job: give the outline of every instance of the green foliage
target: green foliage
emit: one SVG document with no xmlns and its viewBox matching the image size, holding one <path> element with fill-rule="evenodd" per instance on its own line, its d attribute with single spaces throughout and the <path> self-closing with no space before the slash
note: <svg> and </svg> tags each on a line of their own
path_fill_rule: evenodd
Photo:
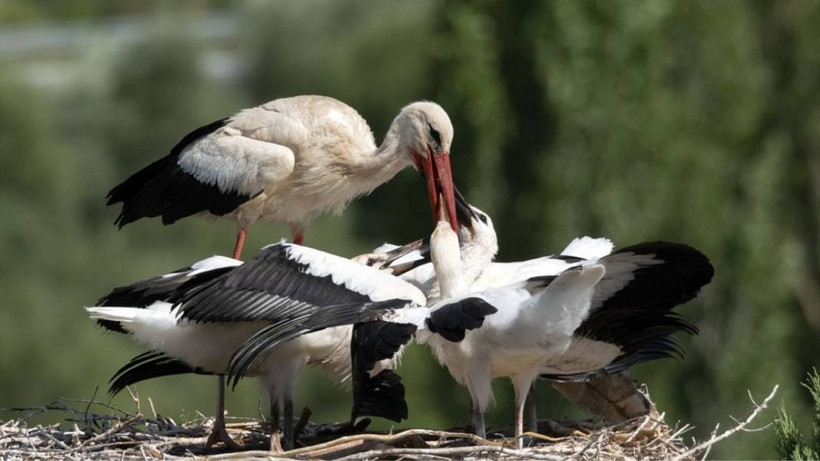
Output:
<svg viewBox="0 0 820 461">
<path fill-rule="evenodd" d="M 803 385 L 808 390 L 814 403 L 813 428 L 811 442 L 806 442 L 793 418 L 787 413 L 785 405 L 781 404 L 778 410 L 778 417 L 775 421 L 775 435 L 776 449 L 781 459 L 806 460 L 815 460 L 820 458 L 820 375 L 814 368 Z"/>
</svg>

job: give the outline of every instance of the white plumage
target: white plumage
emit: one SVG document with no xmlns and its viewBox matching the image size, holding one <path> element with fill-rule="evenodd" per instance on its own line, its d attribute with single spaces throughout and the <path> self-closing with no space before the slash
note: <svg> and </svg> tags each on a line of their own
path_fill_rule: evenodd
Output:
<svg viewBox="0 0 820 461">
<path fill-rule="evenodd" d="M 368 124 L 354 109 L 335 99 L 322 96 L 298 96 L 271 101 L 202 127 L 185 136 L 172 150 L 170 154 L 139 171 L 109 192 L 109 204 L 122 203 L 123 207 L 116 223 L 121 227 L 140 218 L 161 216 L 164 224 L 198 213 L 233 217 L 239 222 L 240 231 L 234 251 L 234 258 L 239 258 L 247 229 L 258 220 L 289 223 L 297 243 L 301 243 L 306 225 L 319 214 L 327 212 L 339 214 L 352 199 L 368 193 L 410 165 L 420 170 L 425 179 L 431 206 L 435 207 L 441 192 L 455 222 L 449 151 L 453 136 L 453 128 L 448 116 L 440 106 L 431 102 L 417 102 L 404 107 L 394 120 L 381 145 L 377 146 Z"/>
<path fill-rule="evenodd" d="M 497 313 L 488 316 L 481 328 L 467 332 L 464 341 L 449 344 L 433 337 L 428 341 L 436 357 L 471 394 L 473 423 L 478 433 L 483 436 L 483 412 L 492 400 L 491 378 L 510 377 L 516 392 L 516 436 L 522 432 L 524 402 L 531 385 L 541 374 L 556 379 L 582 379 L 590 373 L 615 373 L 639 362 L 674 355 L 679 351 L 668 335 L 677 331 L 696 332 L 693 326 L 670 312 L 671 308 L 690 299 L 712 278 L 712 267 L 701 253 L 684 245 L 662 242 L 644 243 L 612 253 L 613 243 L 607 239 L 579 238 L 574 240 L 558 255 L 511 263 L 492 262 L 498 248 L 491 218 L 457 198 L 460 226 L 458 238 L 447 226 L 439 226 L 430 241 L 431 264 L 423 265 L 402 276 L 418 286 L 427 294 L 428 303 L 454 296 L 478 297 L 497 309 Z"/>
<path fill-rule="evenodd" d="M 412 332 L 426 332 L 438 310 L 448 308 L 444 303 L 437 309 L 427 309 L 425 296 L 418 288 L 389 274 L 319 250 L 282 242 L 264 248 L 254 259 L 244 264 L 234 259 L 217 257 L 201 261 L 187 268 L 117 289 L 101 300 L 101 306 L 87 308 L 91 317 L 110 329 L 129 333 L 139 342 L 164 356 L 141 365 L 133 361 L 119 372 L 113 385 L 116 389 L 145 378 L 138 370 L 168 365 L 163 361 L 171 357 L 189 366 L 190 371 L 260 377 L 271 396 L 272 404 L 285 407 L 285 447 L 292 447 L 292 402 L 296 377 L 305 365 L 315 365 L 329 372 L 337 382 L 345 382 L 351 374 L 351 323 L 381 319 L 412 326 Z M 391 398 L 392 407 L 368 406 L 380 416 L 398 420 L 407 416 L 400 379 L 381 370 L 392 363 L 375 359 L 367 367 L 368 374 L 357 390 L 357 405 L 367 405 L 368 391 L 378 391 L 380 399 Z M 297 329 L 299 334 L 280 340 L 275 327 L 282 325 Z M 150 377 L 162 376 L 162 369 L 152 369 Z M 388 334 L 408 331 L 403 327 Z M 174 362 L 174 372 L 178 372 L 178 363 Z M 399 359 L 391 354 L 391 362 Z"/>
</svg>

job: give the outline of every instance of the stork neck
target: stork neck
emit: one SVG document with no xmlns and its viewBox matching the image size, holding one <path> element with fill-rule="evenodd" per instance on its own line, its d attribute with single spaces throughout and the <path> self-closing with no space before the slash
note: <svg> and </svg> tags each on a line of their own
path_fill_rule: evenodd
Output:
<svg viewBox="0 0 820 461">
<path fill-rule="evenodd" d="M 370 154 L 360 158 L 360 163 L 356 168 L 356 175 L 362 179 L 361 184 L 369 190 L 389 180 L 404 168 L 411 164 L 411 157 L 404 150 L 394 127 L 391 127 L 381 145 Z"/>
<path fill-rule="evenodd" d="M 440 299 L 458 296 L 465 294 L 470 286 L 465 275 L 459 247 L 458 237 L 452 230 L 448 222 L 440 221 L 431 237 L 430 248 L 431 260 L 436 273 L 436 278 L 440 288 Z"/>
<path fill-rule="evenodd" d="M 396 120 L 394 120 L 387 132 L 383 141 L 380 146 L 376 149 L 375 154 L 376 157 L 381 157 L 383 156 L 388 157 L 397 156 L 401 147 L 401 140 L 399 124 Z"/>
</svg>

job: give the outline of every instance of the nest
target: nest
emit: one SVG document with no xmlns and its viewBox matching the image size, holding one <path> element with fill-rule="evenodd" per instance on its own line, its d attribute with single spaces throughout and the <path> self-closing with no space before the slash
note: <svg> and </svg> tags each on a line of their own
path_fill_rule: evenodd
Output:
<svg viewBox="0 0 820 461">
<path fill-rule="evenodd" d="M 688 425 L 672 427 L 663 422 L 663 415 L 652 414 L 611 426 L 592 423 L 540 421 L 538 433 L 524 433 L 527 448 L 515 449 L 516 441 L 507 430 L 492 431 L 487 440 L 461 431 L 442 431 L 411 429 L 396 433 L 367 432 L 345 435 L 351 428 L 348 424 L 315 424 L 309 421 L 309 412 L 305 411 L 296 427 L 301 447 L 284 453 L 273 453 L 268 450 L 270 424 L 264 421 L 228 418 L 227 431 L 244 450 L 230 453 L 220 446 L 206 450 L 205 444 L 214 420 L 201 415 L 193 420 L 178 425 L 173 419 L 155 415 L 147 417 L 140 412 L 139 399 L 135 413 L 96 401 L 60 399 L 43 407 L 9 408 L 1 410 L 23 413 L 19 417 L 0 423 L 0 454 L 5 459 L 72 459 L 90 458 L 103 460 L 168 459 L 206 456 L 210 459 L 245 459 L 249 458 L 369 460 L 374 459 L 532 459 L 536 460 L 585 459 L 639 460 L 644 459 L 694 459 L 695 455 L 707 456 L 712 445 L 745 428 L 768 404 L 778 390 L 777 385 L 760 405 L 752 401 L 754 407 L 748 418 L 720 434 L 715 430 L 709 439 L 701 443 L 685 443 L 682 436 L 693 428 Z M 29 425 L 26 420 L 44 412 L 66 422 L 49 425 Z M 109 413 L 99 415 L 101 408 Z"/>
</svg>

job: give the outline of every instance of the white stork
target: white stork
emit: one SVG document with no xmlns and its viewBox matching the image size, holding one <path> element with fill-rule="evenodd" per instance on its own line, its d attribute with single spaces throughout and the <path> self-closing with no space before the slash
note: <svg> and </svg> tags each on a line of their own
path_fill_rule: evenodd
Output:
<svg viewBox="0 0 820 461">
<path fill-rule="evenodd" d="M 445 343 L 434 337 L 428 341 L 437 359 L 447 367 L 458 382 L 469 388 L 472 405 L 472 422 L 477 433 L 484 436 L 483 412 L 492 400 L 491 378 L 508 376 L 513 382 L 516 398 L 516 437 L 523 432 L 523 407 L 531 385 L 539 375 L 554 380 L 581 380 L 622 371 L 637 363 L 679 354 L 679 349 L 670 335 L 677 331 L 696 333 L 695 327 L 671 311 L 674 306 L 692 299 L 711 278 L 714 270 L 704 255 L 687 245 L 664 242 L 649 242 L 622 249 L 612 254 L 612 243 L 605 239 L 577 238 L 559 255 L 512 263 L 491 263 L 498 247 L 490 217 L 474 207 L 465 208 L 457 196 L 460 230 L 458 238 L 448 227 L 439 225 L 430 242 L 432 265 L 422 266 L 403 275 L 425 291 L 429 302 L 465 294 L 484 300 L 499 311 L 487 317 L 481 328 L 467 332 L 463 342 Z M 429 270 L 438 261 L 436 271 Z"/>
<path fill-rule="evenodd" d="M 293 447 L 292 402 L 296 377 L 305 364 L 318 365 L 341 383 L 350 375 L 351 319 L 401 319 L 401 327 L 384 329 L 382 333 L 393 335 L 391 357 L 415 330 L 439 332 L 454 340 L 468 328 L 476 328 L 488 312 L 482 303 L 471 306 L 442 303 L 435 309 L 426 308 L 426 298 L 417 288 L 391 275 L 337 256 L 294 244 L 281 243 L 268 246 L 247 264 L 229 258 L 213 257 L 182 270 L 117 289 L 102 300 L 104 305 L 87 309 L 105 328 L 128 333 L 154 351 L 137 357 L 114 376 L 112 387 L 114 392 L 131 383 L 163 375 L 188 372 L 226 374 L 233 351 L 253 350 L 259 352 L 257 360 L 241 364 L 241 375 L 260 376 L 271 396 L 273 421 L 280 405 L 284 408 L 284 448 Z M 361 373 L 354 386 L 354 417 L 372 415 L 399 421 L 407 416 L 403 389 L 397 376 L 387 369 L 372 377 L 370 372 L 378 364 L 368 355 L 359 355 Z M 266 335 L 270 325 L 284 323 L 297 328 L 304 334 L 266 349 L 269 339 Z M 214 434 L 230 446 L 223 422 L 218 412 Z M 272 434 L 272 449 L 278 448 L 276 434 Z M 223 401 L 221 395 L 217 406 L 221 413 Z"/>
<path fill-rule="evenodd" d="M 145 167 L 111 190 L 108 195 L 108 205 L 122 203 L 122 211 L 114 223 L 120 227 L 144 217 L 160 217 L 165 225 L 197 213 L 234 217 L 238 221 L 239 230 L 233 254 L 234 259 L 239 259 L 248 228 L 256 221 L 272 221 L 286 223 L 291 227 L 295 243 L 302 243 L 305 228 L 315 216 L 329 211 L 339 215 L 351 200 L 369 192 L 390 179 L 407 166 L 413 165 L 424 177 L 431 206 L 434 211 L 441 192 L 452 223 L 456 223 L 449 153 L 454 130 L 447 114 L 437 103 L 415 102 L 403 108 L 391 125 L 381 145 L 377 147 L 369 125 L 354 109 L 335 99 L 322 96 L 298 96 L 274 100 L 194 130 L 172 148 L 170 154 Z"/>
</svg>

